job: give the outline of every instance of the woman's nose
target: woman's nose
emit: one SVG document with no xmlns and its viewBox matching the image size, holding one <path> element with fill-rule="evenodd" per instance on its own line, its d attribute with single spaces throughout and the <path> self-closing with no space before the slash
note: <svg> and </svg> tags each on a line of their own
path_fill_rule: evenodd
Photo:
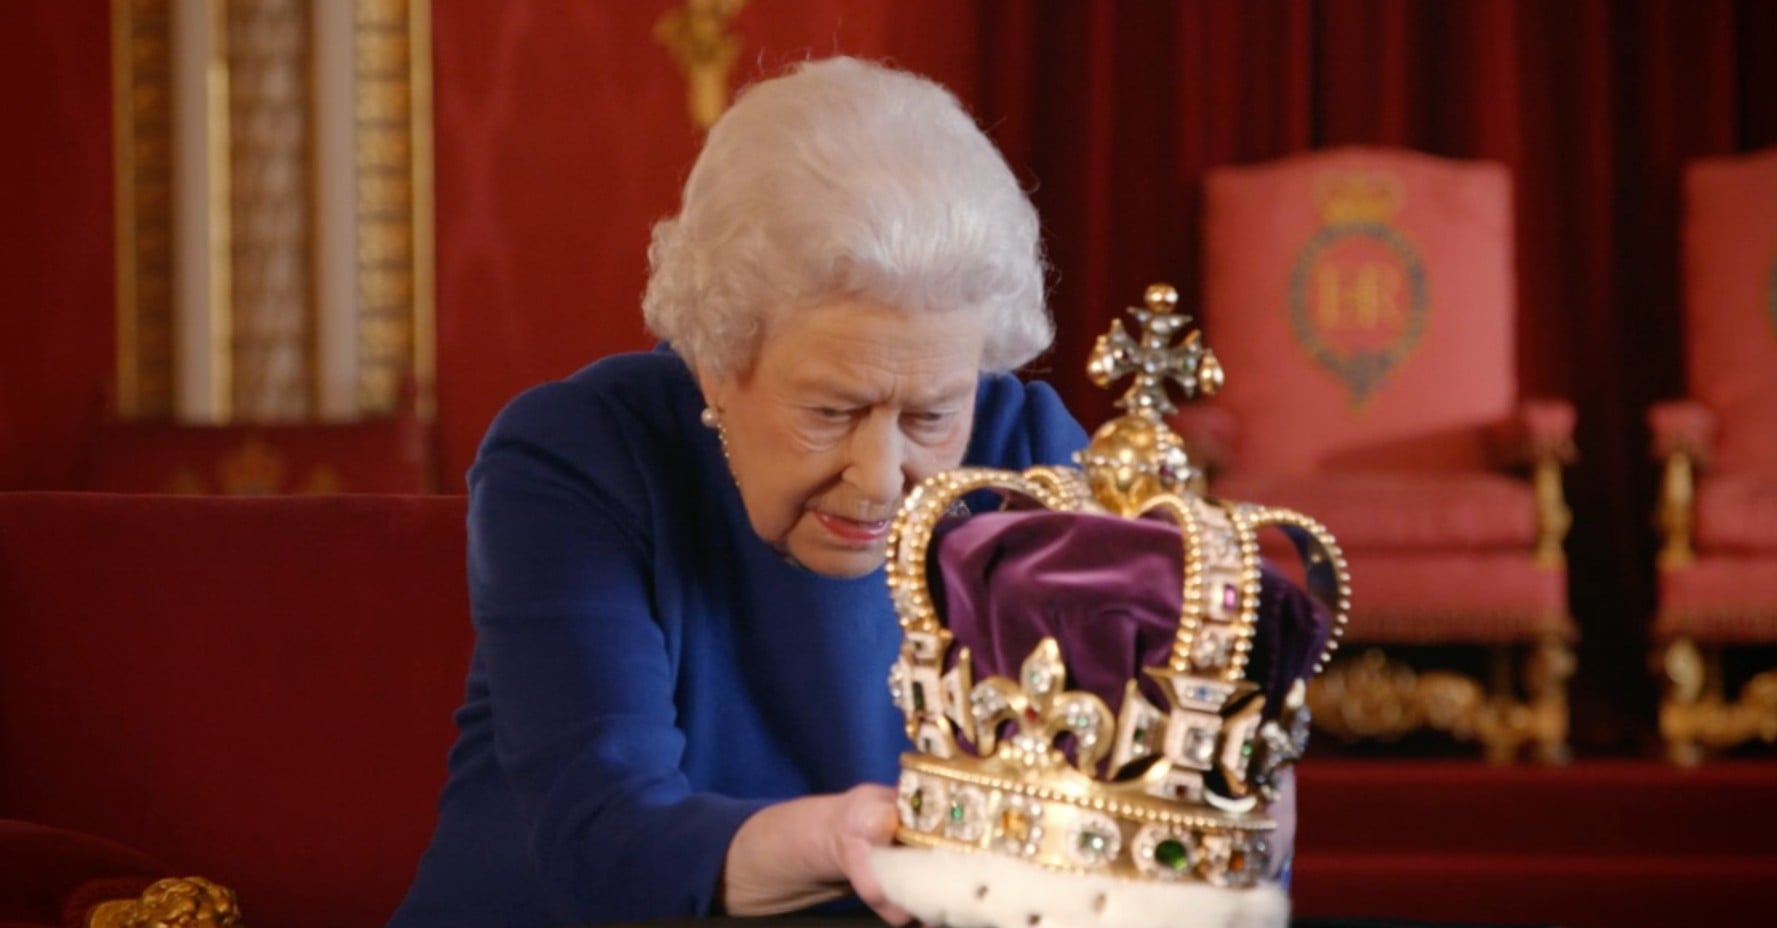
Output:
<svg viewBox="0 0 1777 928">
<path fill-rule="evenodd" d="M 883 415 L 870 415 L 860 424 L 851 444 L 851 458 L 844 478 L 869 502 L 890 505 L 898 501 L 905 489 L 906 446 L 895 417 Z"/>
</svg>

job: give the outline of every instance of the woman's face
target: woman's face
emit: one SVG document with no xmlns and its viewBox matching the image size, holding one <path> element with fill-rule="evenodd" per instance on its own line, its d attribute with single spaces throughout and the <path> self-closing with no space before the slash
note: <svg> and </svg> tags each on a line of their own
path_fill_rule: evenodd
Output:
<svg viewBox="0 0 1777 928">
<path fill-rule="evenodd" d="M 832 577 L 858 577 L 882 564 L 890 522 L 904 493 L 923 478 L 960 463 L 970 436 L 985 330 L 977 314 L 965 312 L 913 314 L 865 300 L 841 299 L 767 321 L 756 362 L 742 375 L 700 378 L 707 402 L 720 413 L 732 469 L 752 527 L 763 540 L 810 570 Z"/>
</svg>

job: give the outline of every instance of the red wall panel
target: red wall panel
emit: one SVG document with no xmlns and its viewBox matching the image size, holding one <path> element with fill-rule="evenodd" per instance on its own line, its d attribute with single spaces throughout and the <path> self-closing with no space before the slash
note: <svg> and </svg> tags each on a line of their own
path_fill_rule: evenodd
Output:
<svg viewBox="0 0 1777 928">
<path fill-rule="evenodd" d="M 109 6 L 104 1 L 21 0 L 0 5 L 0 148 L 0 342 L 0 489 L 75 487 L 80 479 L 86 446 L 103 409 L 113 364 L 114 298 L 109 40 Z"/>
</svg>

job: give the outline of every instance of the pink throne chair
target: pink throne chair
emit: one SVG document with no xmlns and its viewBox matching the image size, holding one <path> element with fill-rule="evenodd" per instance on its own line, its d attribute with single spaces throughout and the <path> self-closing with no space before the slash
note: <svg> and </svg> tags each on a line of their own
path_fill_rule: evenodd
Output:
<svg viewBox="0 0 1777 928">
<path fill-rule="evenodd" d="M 1653 632 L 1658 669 L 1665 679 L 1659 724 L 1672 760 L 1695 764 L 1709 751 L 1757 738 L 1777 740 L 1777 669 L 1751 675 L 1730 698 L 1731 677 L 1745 677 L 1751 668 L 1723 673 L 1723 651 L 1777 641 L 1777 148 L 1750 155 L 1705 159 L 1690 164 L 1684 179 L 1683 314 L 1687 362 L 1687 398 L 1655 405 L 1648 414 L 1654 452 L 1665 464 L 1657 518 L 1664 538 L 1659 555 L 1659 602 Z"/>
<path fill-rule="evenodd" d="M 1513 232 L 1510 177 L 1503 165 L 1444 159 L 1404 150 L 1341 148 L 1213 171 L 1206 177 L 1202 310 L 1205 332 L 1232 376 L 1214 403 L 1182 412 L 1176 425 L 1208 472 L 1213 493 L 1316 513 L 1344 545 L 1357 591 L 1343 655 L 1310 694 L 1318 726 L 1345 739 L 1388 740 L 1426 729 L 1482 744 L 1489 759 L 1508 762 L 1526 748 L 1547 762 L 1565 758 L 1568 723 L 1566 692 L 1576 631 L 1569 614 L 1563 544 L 1570 520 L 1562 488 L 1562 466 L 1572 458 L 1573 407 L 1562 401 L 1522 401 L 1515 379 Z"/>
</svg>

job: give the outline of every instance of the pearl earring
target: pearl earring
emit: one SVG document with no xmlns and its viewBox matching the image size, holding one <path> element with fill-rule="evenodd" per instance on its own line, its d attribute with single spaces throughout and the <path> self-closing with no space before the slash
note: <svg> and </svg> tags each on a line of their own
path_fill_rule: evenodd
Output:
<svg viewBox="0 0 1777 928">
<path fill-rule="evenodd" d="M 702 425 L 717 432 L 722 455 L 732 471 L 732 459 L 726 434 L 721 418 L 720 412 L 714 407 L 705 407 L 701 412 L 699 417 Z"/>
</svg>

